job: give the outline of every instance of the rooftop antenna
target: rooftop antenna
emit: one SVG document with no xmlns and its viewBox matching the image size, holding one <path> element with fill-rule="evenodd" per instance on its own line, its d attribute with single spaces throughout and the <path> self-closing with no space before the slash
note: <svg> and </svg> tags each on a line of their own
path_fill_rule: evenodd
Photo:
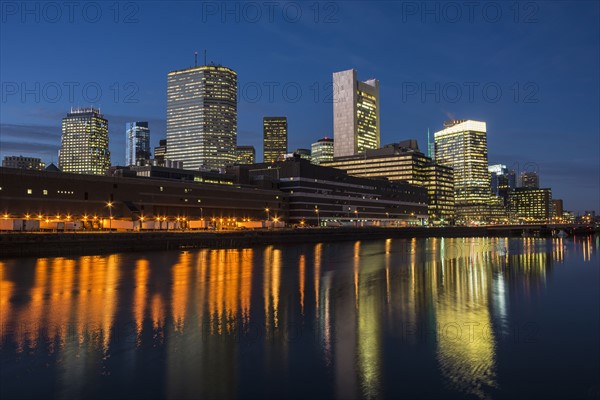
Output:
<svg viewBox="0 0 600 400">
<path fill-rule="evenodd" d="M 204 65 L 207 65 L 206 57 L 208 56 L 206 56 L 207 52 L 206 49 L 204 49 Z"/>
<path fill-rule="evenodd" d="M 196 50 L 194 53 L 194 57 L 195 61 L 194 66 L 197 67 L 197 56 L 198 54 Z"/>
</svg>

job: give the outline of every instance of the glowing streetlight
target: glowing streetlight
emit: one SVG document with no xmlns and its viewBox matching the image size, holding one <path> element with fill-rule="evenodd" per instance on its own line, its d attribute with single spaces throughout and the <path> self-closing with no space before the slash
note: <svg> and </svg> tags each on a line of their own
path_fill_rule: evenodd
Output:
<svg viewBox="0 0 600 400">
<path fill-rule="evenodd" d="M 112 218 L 113 220 L 112 211 L 113 203 L 110 201 L 107 202 L 107 206 L 109 209 L 109 218 L 110 216 L 109 225 L 109 233 L 113 232 L 112 231 Z"/>
<path fill-rule="evenodd" d="M 270 219 L 270 210 L 269 208 L 265 208 L 265 212 L 267 213 L 267 221 L 271 220 Z"/>
<path fill-rule="evenodd" d="M 317 216 L 317 226 L 320 226 L 320 219 L 319 210 L 317 206 L 315 206 L 315 212 Z"/>
</svg>

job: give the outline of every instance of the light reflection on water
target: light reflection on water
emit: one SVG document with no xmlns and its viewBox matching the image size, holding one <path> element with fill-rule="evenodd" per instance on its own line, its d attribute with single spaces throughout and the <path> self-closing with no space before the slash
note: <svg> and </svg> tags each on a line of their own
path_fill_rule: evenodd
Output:
<svg viewBox="0 0 600 400">
<path fill-rule="evenodd" d="M 2 397 L 30 397 L 41 393 L 64 397 L 99 395 L 184 398 L 313 396 L 345 398 L 392 396 L 399 394 L 480 398 L 494 397 L 503 391 L 499 348 L 520 322 L 520 309 L 530 310 L 547 290 L 548 276 L 567 259 L 576 259 L 575 266 L 597 264 L 598 239 L 590 236 L 571 239 L 406 239 L 244 249 L 225 249 L 139 254 L 8 260 L 0 263 L 0 312 L 2 363 Z M 422 389 L 396 373 L 415 364 L 431 387 Z M 22 386 L 33 378 L 38 385 Z"/>
</svg>

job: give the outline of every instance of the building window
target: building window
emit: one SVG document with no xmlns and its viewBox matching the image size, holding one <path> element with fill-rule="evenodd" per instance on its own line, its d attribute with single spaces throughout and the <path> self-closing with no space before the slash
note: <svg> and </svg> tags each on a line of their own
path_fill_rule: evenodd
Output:
<svg viewBox="0 0 600 400">
<path fill-rule="evenodd" d="M 30 195 L 32 194 L 32 189 L 27 189 L 27 194 Z"/>
<path fill-rule="evenodd" d="M 43 190 L 43 195 L 46 195 L 44 196 L 48 195 L 48 190 L 46 189 Z"/>
</svg>

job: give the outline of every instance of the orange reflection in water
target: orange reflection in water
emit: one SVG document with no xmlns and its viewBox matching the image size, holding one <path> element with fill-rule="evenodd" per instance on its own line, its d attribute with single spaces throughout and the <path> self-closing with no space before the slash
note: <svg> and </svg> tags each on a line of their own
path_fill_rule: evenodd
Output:
<svg viewBox="0 0 600 400">
<path fill-rule="evenodd" d="M 36 261 L 33 284 L 29 291 L 29 302 L 19 307 L 7 307 L 3 319 L 8 324 L 13 327 L 17 351 L 21 351 L 27 346 L 34 349 L 42 338 L 47 341 L 51 352 L 55 350 L 54 346 L 64 347 L 67 342 L 82 344 L 86 340 L 107 352 L 109 346 L 112 324 L 117 301 L 118 266 L 119 260 L 117 255 L 106 257 L 82 257 L 78 260 L 59 257 L 52 259 L 41 258 Z"/>
<path fill-rule="evenodd" d="M 147 284 L 149 273 L 149 264 L 147 259 L 140 259 L 136 261 L 135 278 L 135 285 L 133 303 L 133 310 L 136 327 L 136 344 L 140 346 L 140 339 L 143 327 L 143 323 L 145 316 L 148 289 Z"/>
</svg>

